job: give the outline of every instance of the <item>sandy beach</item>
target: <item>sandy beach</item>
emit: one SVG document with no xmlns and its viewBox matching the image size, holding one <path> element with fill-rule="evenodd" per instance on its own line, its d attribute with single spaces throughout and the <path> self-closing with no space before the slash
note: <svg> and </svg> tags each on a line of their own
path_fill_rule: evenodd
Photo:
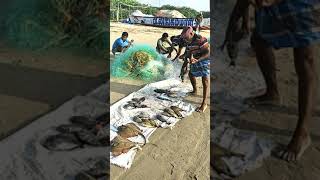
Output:
<svg viewBox="0 0 320 180">
<path fill-rule="evenodd" d="M 0 90 L 0 112 L 1 116 L 0 125 L 0 140 L 28 124 L 39 117 L 58 107 L 58 106 L 77 95 L 85 94 L 105 82 L 105 77 L 107 66 L 103 58 L 95 55 L 87 50 L 86 52 L 78 50 L 60 49 L 54 49 L 43 51 L 36 51 L 18 48 L 10 46 L 4 41 L 0 39 L 0 68 L 1 72 L 0 80 L 2 83 L 2 87 Z"/>
<path fill-rule="evenodd" d="M 281 100 L 281 105 L 273 106 L 257 106 L 253 108 L 249 108 L 237 115 L 232 116 L 234 127 L 252 132 L 256 132 L 259 137 L 263 137 L 272 140 L 273 142 L 285 145 L 289 142 L 298 118 L 297 95 L 298 85 L 298 81 L 294 66 L 293 53 L 293 49 L 282 49 L 275 51 L 276 61 L 277 79 Z M 319 180 L 320 178 L 320 122 L 320 98 L 318 95 L 317 100 L 316 111 L 310 125 L 311 135 L 313 143 L 311 147 L 307 150 L 301 160 L 296 163 L 288 163 L 273 156 L 266 159 L 262 162 L 262 166 L 235 179 L 238 180 L 272 180 Z M 261 93 L 264 89 L 264 84 L 254 56 L 246 52 L 249 46 L 249 41 L 247 40 L 241 43 L 240 54 L 238 59 L 236 68 L 227 68 L 229 61 L 227 57 L 227 53 L 222 54 L 217 50 L 214 57 L 216 61 L 214 68 L 214 73 L 218 78 L 212 82 L 218 87 L 227 86 L 234 89 L 226 89 L 226 92 L 235 91 L 239 94 L 248 94 L 255 95 L 259 89 L 257 88 L 248 89 L 248 87 L 262 87 Z M 215 16 L 217 20 L 215 24 L 216 30 L 213 38 L 217 41 L 214 44 L 215 48 L 222 43 L 226 26 L 223 20 L 228 18 L 229 14 L 224 12 L 231 12 L 232 6 L 224 7 L 221 5 L 221 11 L 216 12 Z M 316 48 L 317 71 L 320 69 L 319 52 L 320 48 L 319 44 Z M 224 98 L 215 96 L 212 98 L 217 99 L 216 113 L 223 113 L 219 108 L 219 100 Z M 224 119 L 213 119 L 217 121 L 224 121 Z M 250 82 L 259 82 L 260 84 L 254 84 Z M 240 91 L 246 88 L 248 91 Z"/>
<path fill-rule="evenodd" d="M 209 154 L 210 148 L 209 144 L 210 138 L 210 102 L 208 98 L 209 105 L 205 113 L 201 113 L 194 112 L 191 116 L 187 117 L 182 121 L 178 122 L 172 130 L 168 129 L 157 129 L 150 139 L 150 143 L 145 146 L 142 151 L 138 151 L 131 168 L 127 170 L 111 165 L 111 180 L 147 180 L 151 179 L 156 180 L 179 180 L 198 179 L 200 180 L 209 179 L 210 173 L 209 163 L 210 161 Z M 181 34 L 181 29 L 169 29 L 144 26 L 129 25 L 117 23 L 111 23 L 110 28 L 110 46 L 112 46 L 114 40 L 119 37 L 123 31 L 129 31 L 129 39 L 134 39 L 136 44 L 141 43 L 148 44 L 155 47 L 157 40 L 161 37 L 162 33 L 167 32 L 169 36 Z M 129 94 L 143 87 L 146 83 L 138 80 L 119 79 L 111 77 L 110 82 L 110 103 L 112 104 Z M 195 96 L 186 97 L 186 101 L 198 106 L 201 104 L 202 85 L 198 79 L 199 93 Z M 210 31 L 204 31 L 202 35 L 209 37 Z M 111 55 L 111 64 L 113 58 Z"/>
</svg>

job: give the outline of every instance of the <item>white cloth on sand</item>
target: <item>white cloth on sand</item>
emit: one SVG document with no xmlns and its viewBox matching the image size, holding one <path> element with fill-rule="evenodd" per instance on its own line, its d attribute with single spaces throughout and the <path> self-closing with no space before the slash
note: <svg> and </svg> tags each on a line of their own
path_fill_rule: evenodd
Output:
<svg viewBox="0 0 320 180">
<path fill-rule="evenodd" d="M 169 79 L 149 84 L 144 87 L 138 91 L 130 94 L 124 98 L 114 104 L 110 108 L 110 140 L 112 140 L 117 136 L 116 129 L 120 126 L 129 123 L 135 123 L 141 130 L 148 143 L 148 139 L 157 128 L 149 128 L 143 127 L 133 121 L 133 117 L 137 115 L 142 112 L 149 114 L 152 119 L 156 119 L 155 116 L 163 111 L 164 108 L 172 106 L 177 106 L 184 110 L 181 114 L 184 117 L 191 115 L 195 108 L 194 106 L 189 103 L 184 102 L 182 98 L 189 92 L 193 89 L 190 84 L 186 84 L 177 79 Z M 131 167 L 134 157 L 137 151 L 137 147 L 128 152 L 115 157 L 114 157 L 110 151 L 110 163 L 127 169 Z M 146 108 L 128 109 L 123 108 L 124 105 L 133 98 L 140 98 L 145 96 L 146 100 L 141 103 L 149 107 Z M 172 91 L 177 92 L 178 98 L 165 97 L 169 100 L 163 100 L 158 98 L 159 94 L 153 91 L 156 89 L 169 89 Z M 175 118 L 171 117 L 166 120 L 171 122 L 171 125 L 164 122 L 160 123 L 162 128 L 168 128 L 172 129 L 175 125 L 180 119 Z M 140 136 L 139 136 L 128 139 L 134 142 L 143 143 L 143 138 Z M 166 95 L 160 95 L 163 97 Z"/>
<path fill-rule="evenodd" d="M 85 96 L 78 96 L 70 100 L 59 107 L 55 110 L 41 117 L 30 124 L 5 139 L 2 140 L 0 144 L 0 157 L 1 161 L 0 172 L 0 180 L 52 180 L 52 178 L 59 180 L 74 179 L 74 176 L 82 170 L 88 169 L 88 159 L 94 159 L 99 160 L 100 157 L 106 157 L 106 153 L 109 147 L 87 147 L 76 149 L 72 151 L 68 151 L 56 152 L 45 149 L 40 143 L 47 135 L 58 134 L 54 131 L 54 127 L 64 124 L 68 124 L 70 116 L 79 115 L 86 115 L 90 114 L 94 118 L 108 112 L 108 107 L 106 103 L 107 91 L 110 88 L 106 85 L 103 85 Z"/>
<path fill-rule="evenodd" d="M 257 168 L 261 166 L 263 159 L 270 156 L 272 150 L 275 144 L 271 141 L 257 137 L 256 133 L 237 129 L 229 125 L 223 123 L 218 125 L 212 130 L 211 137 L 211 141 L 218 144 L 223 147 L 233 152 L 245 155 L 244 159 L 235 156 L 223 158 L 223 159 L 230 169 L 232 174 L 236 176 L 240 176 L 246 172 Z"/>
</svg>

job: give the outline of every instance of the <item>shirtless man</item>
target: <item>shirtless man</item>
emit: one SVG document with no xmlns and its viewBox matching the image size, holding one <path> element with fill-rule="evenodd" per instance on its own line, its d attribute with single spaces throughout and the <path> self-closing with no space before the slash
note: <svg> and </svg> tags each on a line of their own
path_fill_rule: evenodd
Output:
<svg viewBox="0 0 320 180">
<path fill-rule="evenodd" d="M 279 103 L 279 94 L 277 86 L 275 60 L 273 49 L 286 48 L 288 47 L 293 48 L 295 68 L 298 78 L 299 116 L 297 125 L 291 140 L 285 150 L 279 152 L 279 156 L 283 159 L 289 161 L 295 161 L 299 159 L 306 149 L 310 146 L 311 142 L 309 131 L 309 127 L 314 109 L 316 97 L 317 77 L 315 60 L 314 43 L 319 42 L 320 36 L 319 10 L 320 0 L 313 1 L 299 0 L 292 1 L 288 0 L 238 0 L 231 16 L 236 17 L 246 12 L 250 3 L 255 6 L 256 14 L 256 28 L 252 35 L 252 45 L 256 53 L 256 58 L 260 69 L 263 75 L 266 85 L 266 92 L 262 95 L 247 99 L 246 102 L 252 104 Z"/>
</svg>

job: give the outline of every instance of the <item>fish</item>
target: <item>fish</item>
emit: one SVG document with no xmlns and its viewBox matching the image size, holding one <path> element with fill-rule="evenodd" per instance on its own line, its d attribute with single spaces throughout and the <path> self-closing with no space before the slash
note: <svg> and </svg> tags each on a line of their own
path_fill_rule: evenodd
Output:
<svg viewBox="0 0 320 180">
<path fill-rule="evenodd" d="M 81 131 L 87 129 L 87 128 L 81 125 L 77 124 L 65 124 L 61 125 L 57 127 L 56 128 L 57 131 L 63 133 L 72 133 Z"/>
<path fill-rule="evenodd" d="M 213 167 L 218 173 L 227 175 L 231 177 L 235 177 L 235 175 L 233 174 L 228 166 L 222 158 L 225 157 L 229 157 L 236 156 L 241 158 L 242 160 L 245 156 L 244 155 L 239 153 L 235 153 L 222 147 L 215 143 L 211 143 L 210 145 L 210 149 L 211 149 L 210 153 L 212 160 L 209 162 L 211 163 Z"/>
<path fill-rule="evenodd" d="M 118 156 L 124 153 L 127 153 L 129 150 L 137 145 L 137 143 L 132 142 L 127 139 L 122 137 L 122 136 L 119 135 L 115 137 L 111 142 L 111 151 L 113 156 Z"/>
<path fill-rule="evenodd" d="M 167 124 L 167 119 L 161 115 L 159 114 L 155 116 L 157 117 L 156 118 L 162 122 L 166 122 Z"/>
<path fill-rule="evenodd" d="M 173 117 L 173 116 L 166 112 L 162 112 L 161 114 L 168 117 Z"/>
<path fill-rule="evenodd" d="M 105 158 L 102 159 L 95 163 L 93 167 L 88 170 L 84 171 L 83 173 L 92 177 L 94 177 L 95 180 L 98 178 L 101 178 L 107 176 L 108 174 L 107 170 L 109 166 L 109 161 Z"/>
<path fill-rule="evenodd" d="M 141 125 L 145 127 L 154 128 L 159 127 L 159 126 L 156 122 L 155 120 L 151 119 L 143 119 L 141 123 L 138 123 Z"/>
<path fill-rule="evenodd" d="M 173 98 L 177 98 L 178 96 L 176 92 L 169 92 L 165 94 L 168 95 L 166 96 Z"/>
<path fill-rule="evenodd" d="M 97 117 L 96 120 L 99 124 L 100 123 L 107 125 L 105 124 L 109 124 L 110 120 L 110 112 L 107 112 Z"/>
<path fill-rule="evenodd" d="M 96 178 L 92 176 L 88 173 L 84 171 L 79 173 L 73 178 L 76 180 L 96 180 Z"/>
<path fill-rule="evenodd" d="M 145 105 L 141 105 L 141 108 L 147 108 L 149 106 Z"/>
<path fill-rule="evenodd" d="M 138 104 L 140 105 L 135 106 L 135 108 L 147 108 L 149 106 L 142 104 Z"/>
<path fill-rule="evenodd" d="M 236 153 L 224 148 L 219 145 L 215 143 L 211 143 L 211 147 L 209 148 L 213 149 L 213 155 L 215 156 L 219 156 L 228 157 L 235 156 L 239 157 L 243 159 L 245 156 L 245 155 L 238 153 Z"/>
<path fill-rule="evenodd" d="M 162 96 L 157 96 L 158 99 L 164 100 L 172 102 L 173 101 L 169 98 L 165 96 L 160 95 Z"/>
<path fill-rule="evenodd" d="M 144 146 L 146 143 L 146 139 L 142 132 L 140 128 L 138 127 L 133 123 L 129 123 L 118 127 L 118 133 L 121 137 L 126 138 L 134 137 L 139 135 L 143 137 L 144 141 Z"/>
<path fill-rule="evenodd" d="M 88 128 L 92 128 L 95 127 L 96 123 L 97 122 L 93 119 L 88 117 L 82 116 L 72 116 L 69 120 L 70 122 L 74 124 L 78 124 Z"/>
<path fill-rule="evenodd" d="M 150 115 L 148 113 L 142 112 L 140 113 L 139 113 L 137 117 L 142 118 L 150 118 Z"/>
<path fill-rule="evenodd" d="M 184 111 L 182 109 L 176 106 L 172 106 L 169 108 L 173 110 L 175 114 L 177 114 L 178 117 L 181 118 L 184 116 L 179 112 Z"/>
<path fill-rule="evenodd" d="M 89 131 L 83 131 L 85 130 L 81 131 L 80 131 L 76 133 L 76 136 L 80 139 L 82 143 L 87 144 L 93 146 L 107 146 L 107 143 L 104 143 L 104 145 L 101 141 L 96 135 Z"/>
<path fill-rule="evenodd" d="M 41 143 L 42 146 L 49 150 L 54 151 L 71 151 L 78 148 L 82 148 L 84 144 L 81 142 L 79 140 L 75 135 L 74 133 L 64 133 L 62 134 L 52 135 L 45 138 L 46 139 L 42 142 Z"/>
<path fill-rule="evenodd" d="M 165 112 L 171 115 L 172 117 L 179 118 L 179 116 L 170 108 L 165 108 L 164 111 Z"/>
<path fill-rule="evenodd" d="M 213 169 L 216 170 L 217 173 L 220 174 L 224 174 L 234 178 L 235 177 L 236 177 L 231 171 L 227 164 L 223 160 L 222 158 L 214 158 L 213 162 L 211 162 Z"/>
<path fill-rule="evenodd" d="M 133 116 L 133 121 L 139 123 L 143 122 L 142 121 L 142 119 L 140 117 L 136 116 L 134 118 Z"/>
<path fill-rule="evenodd" d="M 130 109 L 128 108 L 133 107 L 129 104 L 126 104 L 122 107 L 125 109 Z"/>
<path fill-rule="evenodd" d="M 246 2 L 241 4 L 241 9 L 239 5 L 240 4 L 236 4 L 237 7 L 234 8 L 231 14 L 228 24 L 226 32 L 225 39 L 221 47 L 220 48 L 222 52 L 224 48 L 226 45 L 227 47 L 228 55 L 231 60 L 229 66 L 235 66 L 235 59 L 237 58 L 239 49 L 238 45 L 241 39 L 243 39 L 247 36 L 249 27 L 249 4 L 250 3 Z"/>
<path fill-rule="evenodd" d="M 132 98 L 131 100 L 135 102 L 139 102 L 139 99 L 137 98 Z"/>
<path fill-rule="evenodd" d="M 141 98 L 137 101 L 140 102 L 140 103 L 145 101 L 147 99 L 144 97 Z"/>
<path fill-rule="evenodd" d="M 155 89 L 154 92 L 162 94 L 162 93 L 166 93 L 170 90 L 160 89 Z"/>
</svg>

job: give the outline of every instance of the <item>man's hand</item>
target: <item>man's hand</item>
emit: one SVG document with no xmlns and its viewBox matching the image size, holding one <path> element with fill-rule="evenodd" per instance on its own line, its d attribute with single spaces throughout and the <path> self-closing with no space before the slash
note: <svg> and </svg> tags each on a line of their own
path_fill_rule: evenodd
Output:
<svg viewBox="0 0 320 180">
<path fill-rule="evenodd" d="M 190 58 L 189 62 L 192 64 L 196 63 L 197 61 L 198 63 L 198 59 L 196 59 L 192 57 L 193 58 Z"/>
</svg>

